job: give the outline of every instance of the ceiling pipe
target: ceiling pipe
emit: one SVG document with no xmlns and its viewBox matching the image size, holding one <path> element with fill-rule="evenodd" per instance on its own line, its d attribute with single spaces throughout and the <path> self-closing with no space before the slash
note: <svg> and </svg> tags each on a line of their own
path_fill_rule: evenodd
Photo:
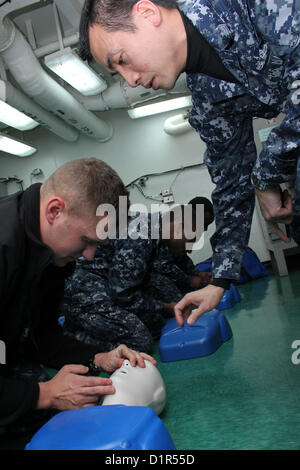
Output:
<svg viewBox="0 0 300 470">
<path fill-rule="evenodd" d="M 180 114 L 173 116 L 172 116 L 165 120 L 163 129 L 167 134 L 172 135 L 180 135 L 192 130 L 193 130 L 192 126 L 190 125 L 188 120 L 189 116 L 188 113 L 186 114 Z"/>
<path fill-rule="evenodd" d="M 76 141 L 78 137 L 78 131 L 75 129 L 69 126 L 63 121 L 47 111 L 20 90 L 16 88 L 10 83 L 4 80 L 0 80 L 0 99 L 18 110 L 33 119 L 41 125 L 65 140 L 72 142 Z"/>
<path fill-rule="evenodd" d="M 0 53 L 8 69 L 24 92 L 40 104 L 40 105 L 53 113 L 81 132 L 101 142 L 105 142 L 111 138 L 113 133 L 112 126 L 97 117 L 76 100 L 73 95 L 66 90 L 47 74 L 40 64 L 33 52 L 30 46 L 24 37 L 11 21 L 6 17 L 0 8 Z M 36 3 L 36 1 L 31 0 L 31 2 L 18 2 L 18 8 L 23 7 L 25 3 Z"/>
<path fill-rule="evenodd" d="M 58 117 L 53 116 L 53 120 L 51 124 L 46 119 L 47 110 L 39 115 L 36 107 L 35 119 L 50 130 L 56 133 L 55 129 L 58 124 L 55 119 L 66 125 L 60 118 L 64 119 L 81 131 L 101 141 L 106 141 L 112 137 L 112 129 L 109 123 L 105 123 L 89 111 L 104 111 L 118 109 L 127 109 L 148 101 L 161 98 L 169 99 L 175 94 L 185 94 L 189 93 L 186 83 L 186 78 L 184 73 L 179 76 L 172 90 L 160 90 L 146 89 L 141 86 L 132 88 L 123 80 L 117 81 L 101 94 L 94 96 L 86 97 L 70 87 L 63 88 L 45 72 L 38 62 L 37 58 L 60 49 L 63 45 L 75 45 L 78 40 L 78 34 L 65 38 L 59 37 L 57 41 L 33 51 L 25 39 L 10 20 L 3 13 L 0 9 L 0 53 L 17 81 L 28 94 L 46 108 L 56 113 Z M 7 89 L 8 103 L 16 107 L 21 111 L 20 106 L 23 107 L 23 112 L 31 117 L 30 98 L 26 99 L 25 94 L 8 85 Z M 38 2 L 38 0 L 23 0 L 21 7 Z M 75 107 L 80 115 L 80 124 L 74 122 Z M 65 140 L 75 140 L 74 135 L 70 136 Z M 91 130 L 89 126 L 91 119 L 93 124 Z M 14 8 L 10 4 L 10 10 L 16 9 L 16 4 Z M 56 27 L 60 26 L 56 17 Z M 95 136 L 92 129 L 96 126 Z M 66 114 L 66 109 L 71 112 Z"/>
<path fill-rule="evenodd" d="M 57 3 L 53 2 L 53 10 L 55 22 L 58 39 L 59 44 L 59 48 L 60 50 L 63 49 L 63 38 L 60 26 L 59 18 L 57 10 L 56 4 Z"/>
<path fill-rule="evenodd" d="M 186 83 L 186 79 L 185 74 L 181 74 L 177 80 L 173 89 L 169 90 L 159 89 L 160 90 L 146 89 L 142 85 L 132 88 L 123 80 L 114 83 L 100 95 L 88 97 L 84 97 L 78 93 L 75 93 L 76 98 L 88 109 L 94 111 L 105 111 L 126 108 L 131 108 L 139 104 L 162 97 L 166 99 L 173 98 L 173 94 L 185 94 L 189 93 Z"/>
<path fill-rule="evenodd" d="M 80 18 L 84 2 L 84 0 L 73 0 L 69 1 L 63 0 L 53 0 L 53 1 L 61 14 L 63 14 L 64 17 L 68 19 L 68 21 L 76 30 L 79 29 L 79 18 Z"/>
<path fill-rule="evenodd" d="M 9 46 L 13 40 L 14 31 L 6 21 L 6 16 L 10 13 L 21 8 L 24 8 L 31 5 L 39 3 L 39 0 L 24 0 L 20 1 L 16 0 L 11 0 L 11 1 L 1 6 L 0 11 L 0 44 L 1 48 L 5 48 Z"/>
<path fill-rule="evenodd" d="M 36 48 L 33 52 L 37 58 L 41 58 L 45 56 L 55 52 L 59 50 L 60 46 L 60 45 L 59 41 L 55 41 L 47 45 Z M 79 33 L 77 33 L 70 36 L 65 37 L 62 39 L 64 48 L 65 47 L 77 46 L 79 39 Z"/>
</svg>

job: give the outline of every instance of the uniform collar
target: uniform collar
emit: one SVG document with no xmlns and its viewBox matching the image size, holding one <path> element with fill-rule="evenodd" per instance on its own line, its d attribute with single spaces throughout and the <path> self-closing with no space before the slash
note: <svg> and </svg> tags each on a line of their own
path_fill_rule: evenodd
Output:
<svg viewBox="0 0 300 470">
<path fill-rule="evenodd" d="M 188 17 L 178 8 L 186 31 L 187 41 L 187 59 L 185 69 L 184 71 L 189 74 L 194 73 L 202 73 L 215 78 L 234 83 L 239 83 L 238 81 L 224 65 L 221 60 L 218 54 L 194 25 Z"/>
</svg>

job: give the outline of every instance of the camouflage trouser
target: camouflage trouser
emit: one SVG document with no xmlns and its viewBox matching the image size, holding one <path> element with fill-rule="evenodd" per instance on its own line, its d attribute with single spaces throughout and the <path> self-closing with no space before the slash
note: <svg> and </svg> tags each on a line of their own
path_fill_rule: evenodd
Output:
<svg viewBox="0 0 300 470">
<path fill-rule="evenodd" d="M 182 298 L 190 289 L 188 289 L 184 286 L 179 284 L 172 281 L 166 276 L 160 273 L 152 272 L 150 278 L 147 288 L 148 293 L 155 298 L 165 303 L 179 302 Z"/>
<path fill-rule="evenodd" d="M 0 439 L 3 440 L 3 439 L 17 436 L 24 434 L 34 433 L 36 431 L 46 422 L 57 413 L 57 410 L 47 409 L 43 409 L 39 410 L 35 410 L 28 413 L 20 418 L 15 422 L 5 426 L 0 426 Z M 51 379 L 51 377 L 41 365 L 25 361 L 20 364 L 9 369 L 6 375 L 9 378 L 27 381 L 45 382 Z"/>
<path fill-rule="evenodd" d="M 298 245 L 300 246 L 300 157 L 298 160 L 297 169 L 297 173 L 295 185 L 294 190 L 293 213 L 293 221 L 291 225 L 292 233 L 293 238 Z"/>
<path fill-rule="evenodd" d="M 98 346 L 99 352 L 110 351 L 122 343 L 135 350 L 149 353 L 153 350 L 154 340 L 159 339 L 162 328 L 166 321 L 162 311 L 156 312 L 146 312 L 142 311 L 134 312 L 115 304 L 109 296 L 107 282 L 97 276 L 97 283 L 93 284 L 92 276 L 87 276 L 85 283 L 79 278 L 75 289 L 75 284 L 70 284 L 71 290 L 67 288 L 64 302 L 61 307 L 61 312 L 65 317 L 65 323 L 64 328 L 66 333 L 85 343 Z M 151 296 L 165 303 L 176 302 L 180 300 L 183 294 L 177 286 L 165 276 L 153 273 L 143 291 L 145 295 Z"/>
<path fill-rule="evenodd" d="M 79 275 L 75 284 L 72 279 L 66 286 L 64 301 L 61 306 L 61 313 L 65 318 L 64 331 L 69 335 L 84 343 L 97 346 L 100 352 L 106 352 L 111 350 L 121 344 L 125 344 L 129 347 L 138 351 L 147 352 L 152 352 L 154 340 L 159 337 L 164 320 L 160 312 L 133 312 L 128 309 L 118 305 L 111 299 L 107 282 L 99 276 L 94 276 L 88 272 L 85 277 Z"/>
<path fill-rule="evenodd" d="M 106 352 L 115 348 L 121 344 L 125 344 L 130 348 L 139 351 L 149 353 L 152 351 L 155 339 L 159 337 L 161 329 L 164 323 L 162 317 L 155 316 L 152 319 L 149 313 L 140 317 L 123 309 L 117 308 L 97 311 L 97 305 L 94 306 L 95 313 L 91 314 L 84 312 L 77 315 L 74 323 L 72 320 L 74 316 L 66 315 L 64 327 L 66 334 L 75 337 L 78 341 L 97 346 L 100 352 Z"/>
</svg>

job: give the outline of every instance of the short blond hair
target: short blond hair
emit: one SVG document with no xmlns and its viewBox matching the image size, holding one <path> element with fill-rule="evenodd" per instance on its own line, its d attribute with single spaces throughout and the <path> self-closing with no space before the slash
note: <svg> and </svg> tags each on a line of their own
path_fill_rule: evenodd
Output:
<svg viewBox="0 0 300 470">
<path fill-rule="evenodd" d="M 70 161 L 64 164 L 60 167 L 42 184 L 41 193 L 42 198 L 55 195 L 63 198 L 66 203 L 68 213 L 73 216 L 85 216 L 96 215 L 97 207 L 101 204 L 111 204 L 118 208 L 119 196 L 128 196 L 129 194 L 123 182 L 115 170 L 103 161 L 96 158 L 90 157 Z"/>
</svg>

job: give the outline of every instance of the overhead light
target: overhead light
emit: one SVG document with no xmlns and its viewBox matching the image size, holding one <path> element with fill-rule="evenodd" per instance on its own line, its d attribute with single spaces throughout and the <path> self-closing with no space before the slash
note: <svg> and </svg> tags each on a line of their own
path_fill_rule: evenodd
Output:
<svg viewBox="0 0 300 470">
<path fill-rule="evenodd" d="M 94 95 L 103 92 L 107 87 L 106 82 L 90 67 L 83 61 L 79 57 L 71 48 L 66 48 L 45 57 L 45 65 L 64 80 L 81 93 L 86 96 Z"/>
<path fill-rule="evenodd" d="M 187 107 L 192 105 L 191 96 L 186 96 L 177 98 L 150 104 L 149 105 L 141 106 L 128 110 L 129 116 L 133 119 L 149 116 L 155 114 L 161 113 L 177 109 Z"/>
<path fill-rule="evenodd" d="M 26 157 L 31 155 L 37 151 L 37 149 L 14 138 L 10 137 L 6 135 L 0 134 L 0 151 L 6 152 L 21 157 Z"/>
<path fill-rule="evenodd" d="M 26 115 L 2 100 L 0 100 L 0 121 L 4 123 L 9 126 L 13 127 L 19 130 L 24 131 L 32 129 L 38 126 L 40 124 Z"/>
</svg>

